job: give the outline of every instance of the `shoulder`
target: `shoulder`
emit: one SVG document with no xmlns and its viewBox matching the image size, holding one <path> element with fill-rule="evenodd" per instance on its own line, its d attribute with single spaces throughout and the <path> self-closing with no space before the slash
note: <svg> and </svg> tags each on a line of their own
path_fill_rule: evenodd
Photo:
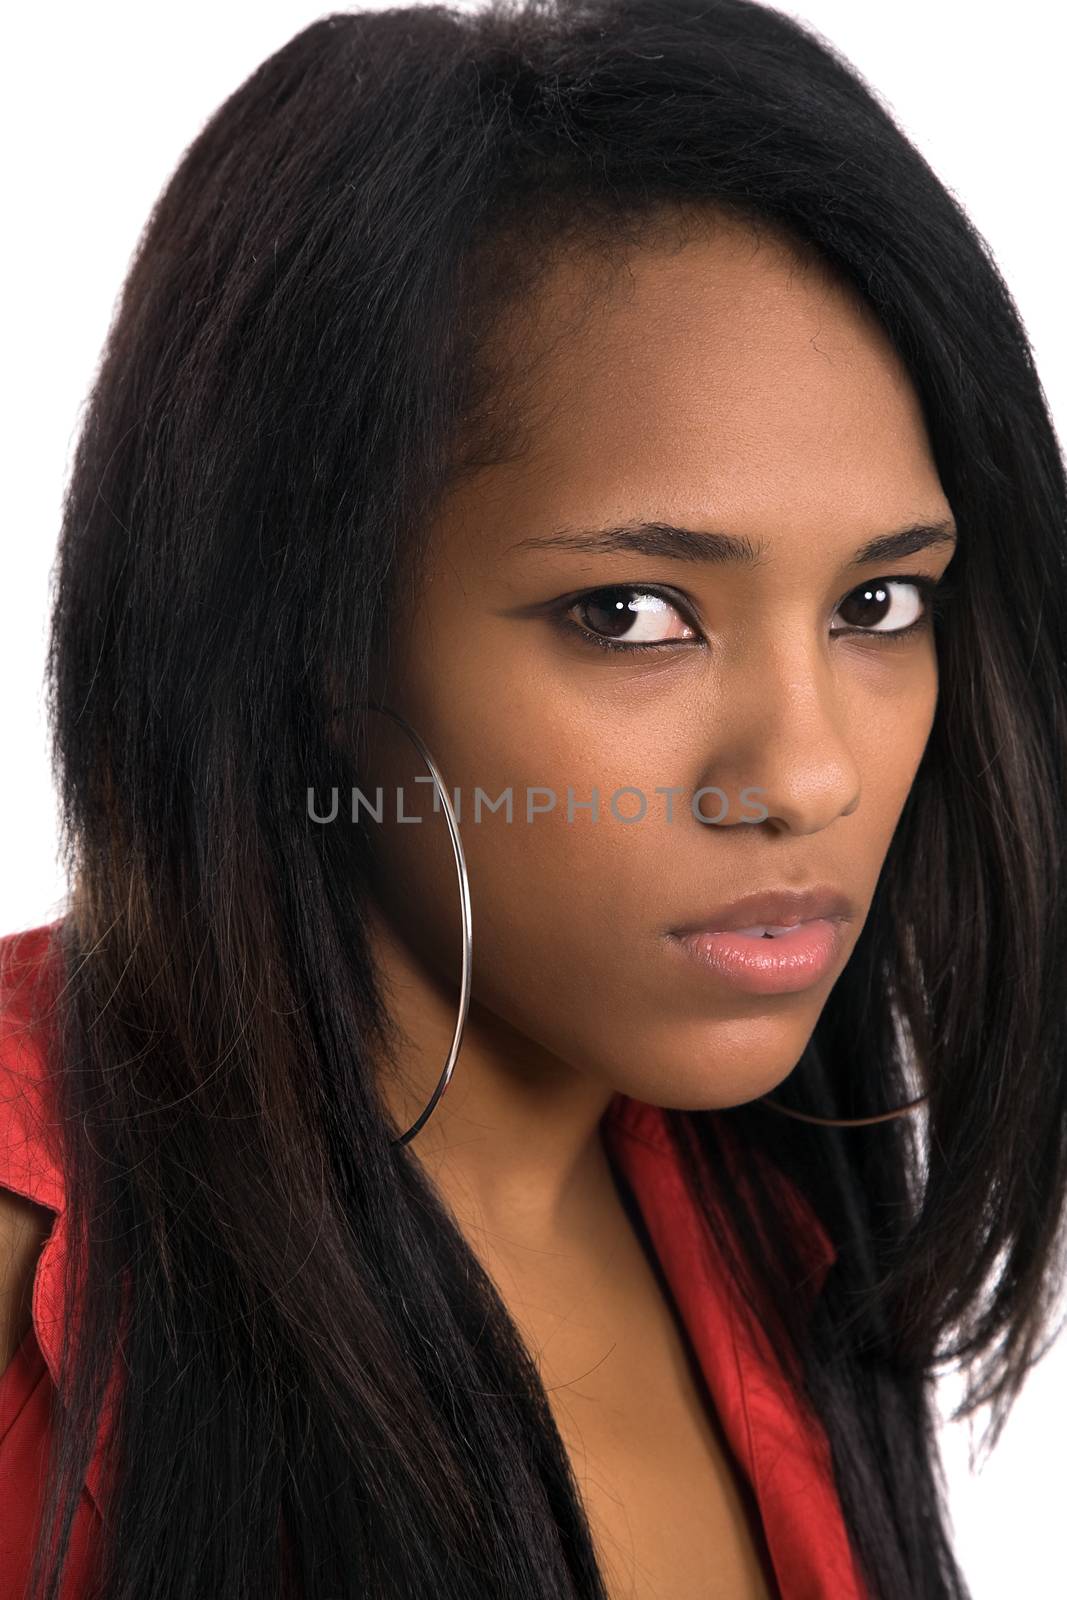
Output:
<svg viewBox="0 0 1067 1600">
<path fill-rule="evenodd" d="M 0 935 L 0 1053 L 7 1058 L 22 1033 L 32 1029 L 43 1008 L 47 1010 L 55 999 L 55 980 L 60 938 L 64 925 L 63 918 L 36 926 Z"/>
</svg>

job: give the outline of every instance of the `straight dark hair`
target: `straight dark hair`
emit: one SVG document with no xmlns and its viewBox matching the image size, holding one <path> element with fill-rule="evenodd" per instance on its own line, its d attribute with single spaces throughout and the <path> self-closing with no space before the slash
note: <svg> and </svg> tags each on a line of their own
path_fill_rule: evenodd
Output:
<svg viewBox="0 0 1067 1600">
<path fill-rule="evenodd" d="M 806 1112 L 847 1117 L 929 1092 L 928 1119 L 839 1132 L 790 1122 L 760 1105 L 668 1116 L 690 1182 L 801 1395 L 825 1427 L 848 1529 L 875 1600 L 966 1595 L 948 1531 L 929 1381 L 947 1360 L 964 1364 L 967 1410 L 990 1407 L 992 1442 L 1052 1324 L 1065 1197 L 1065 801 L 1067 594 L 1064 467 L 1023 326 L 984 241 L 863 80 L 830 46 L 783 14 L 745 0 L 502 0 L 475 12 L 434 5 L 325 16 L 258 67 L 191 142 L 150 216 L 127 276 L 78 437 L 58 555 L 47 686 L 71 900 L 54 945 L 67 982 L 53 1017 L 72 1251 L 64 1326 L 80 1308 L 34 1567 L 34 1596 L 54 1600 L 113 1354 L 121 1348 L 125 1384 L 115 1423 L 121 1470 L 105 1521 L 105 1600 L 605 1598 L 589 1528 L 536 1371 L 495 1288 L 383 1107 L 371 1068 L 394 1040 L 365 931 L 369 844 L 362 830 L 310 822 L 307 788 L 360 785 L 360 715 L 332 716 L 335 695 L 358 704 L 419 566 L 431 513 L 464 470 L 523 449 L 522 364 L 493 356 L 488 338 L 564 250 L 598 248 L 609 262 L 687 216 L 733 215 L 814 251 L 874 309 L 911 376 L 960 534 L 953 605 L 937 625 L 941 693 L 935 723 L 859 941 L 782 1096 Z M 800 1185 L 835 1244 L 838 1258 L 809 1319 L 795 1290 L 805 1266 L 777 1173 Z"/>
</svg>

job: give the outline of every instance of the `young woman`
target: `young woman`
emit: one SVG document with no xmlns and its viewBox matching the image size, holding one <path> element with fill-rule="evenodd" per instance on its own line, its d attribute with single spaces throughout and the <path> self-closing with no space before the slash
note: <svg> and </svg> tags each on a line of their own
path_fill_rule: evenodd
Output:
<svg viewBox="0 0 1067 1600">
<path fill-rule="evenodd" d="M 1067 600 L 1064 471 L 1023 328 L 984 243 L 863 82 L 797 23 L 746 0 L 527 0 L 465 13 L 433 6 L 325 17 L 264 63 L 194 139 L 153 212 L 129 275 L 80 437 L 62 528 L 48 681 L 72 900 L 60 921 L 4 940 L 0 1183 L 9 1242 L 0 1451 L 3 1600 L 351 1598 L 922 1600 L 966 1595 L 946 1527 L 932 1421 L 931 1374 L 957 1358 L 997 1432 L 1046 1333 L 1065 1193 Z"/>
</svg>

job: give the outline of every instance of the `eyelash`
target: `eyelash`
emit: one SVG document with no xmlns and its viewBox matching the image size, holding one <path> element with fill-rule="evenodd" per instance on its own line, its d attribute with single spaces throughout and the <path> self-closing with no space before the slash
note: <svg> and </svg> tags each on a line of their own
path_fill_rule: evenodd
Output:
<svg viewBox="0 0 1067 1600">
<path fill-rule="evenodd" d="M 565 615 L 593 596 L 622 593 L 653 595 L 664 599 L 682 614 L 685 610 L 674 593 L 655 585 L 618 584 L 598 586 L 569 599 L 553 619 L 564 629 L 603 650 L 633 654 L 681 646 L 688 647 L 697 642 L 692 640 L 647 641 L 630 643 L 604 638 Z M 884 644 L 900 642 L 930 627 L 945 611 L 956 590 L 952 581 L 946 577 L 936 580 L 924 574 L 895 574 L 890 577 L 871 580 L 869 585 L 860 584 L 843 597 L 841 604 L 859 589 L 881 583 L 908 583 L 918 588 L 925 606 L 920 617 L 906 627 L 891 631 L 857 628 L 838 629 L 835 636 L 855 636 L 873 638 Z M 687 624 L 695 628 L 697 623 L 686 615 Z"/>
</svg>

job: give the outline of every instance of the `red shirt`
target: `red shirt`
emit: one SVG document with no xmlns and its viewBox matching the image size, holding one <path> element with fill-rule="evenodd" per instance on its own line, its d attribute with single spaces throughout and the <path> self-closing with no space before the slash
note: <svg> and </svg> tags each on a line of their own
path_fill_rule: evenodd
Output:
<svg viewBox="0 0 1067 1600">
<path fill-rule="evenodd" d="M 832 1476 L 826 1437 L 798 1403 L 765 1341 L 742 1313 L 737 1294 L 684 1183 L 660 1108 L 617 1093 L 600 1124 L 606 1148 L 628 1182 L 728 1446 L 754 1496 L 781 1600 L 868 1600 L 852 1556 Z M 67 1240 L 61 1160 L 49 1124 L 48 1076 L 43 1052 L 26 1026 L 29 1015 L 55 992 L 49 986 L 55 964 L 45 960 L 55 923 L 0 938 L 0 1184 L 56 1212 L 56 1220 L 38 1259 L 32 1295 L 32 1325 L 0 1380 L 0 1600 L 22 1600 L 42 1497 L 51 1404 L 59 1383 L 59 1313 Z M 79 1506 L 62 1600 L 82 1600 L 88 1592 L 100 1531 L 102 1451 L 107 1425 L 107 1407 Z M 798 1221 L 811 1241 L 815 1292 L 834 1258 L 833 1248 L 798 1194 Z M 109 1396 L 120 1378 L 117 1362 Z"/>
</svg>

